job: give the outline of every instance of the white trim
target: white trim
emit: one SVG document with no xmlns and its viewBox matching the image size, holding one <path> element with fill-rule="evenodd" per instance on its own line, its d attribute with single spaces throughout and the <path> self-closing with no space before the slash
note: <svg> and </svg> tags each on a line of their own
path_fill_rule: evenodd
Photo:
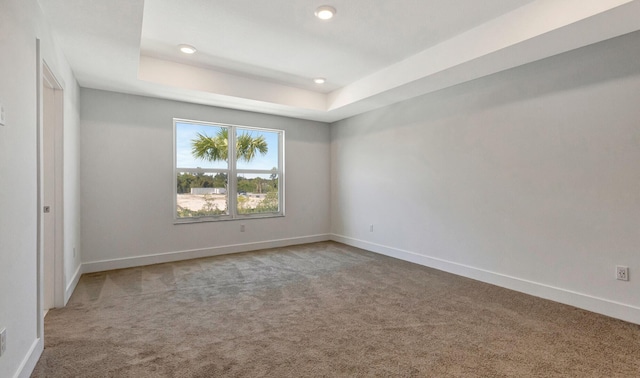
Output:
<svg viewBox="0 0 640 378">
<path fill-rule="evenodd" d="M 43 82 L 42 71 L 41 42 L 39 38 L 36 38 L 36 99 L 37 103 L 36 110 L 37 115 L 36 136 L 36 157 L 37 161 L 36 174 L 36 182 L 37 186 L 36 191 L 36 201 L 37 205 L 36 212 L 37 225 L 36 242 L 37 291 L 36 306 L 36 334 L 38 338 L 43 338 L 44 332 L 44 318 L 43 314 L 44 300 L 44 286 L 43 279 L 44 275 L 43 260 L 43 252 L 44 246 L 43 242 L 44 222 L 42 208 L 44 200 L 43 195 L 43 150 L 42 146 L 43 130 Z"/>
<path fill-rule="evenodd" d="M 64 307 L 64 182 L 64 165 L 63 161 L 64 157 L 63 135 L 64 131 L 64 84 L 57 79 L 58 76 L 41 55 L 41 41 L 36 38 L 37 78 L 37 156 L 37 269 L 38 273 L 37 308 L 38 323 L 37 330 L 37 337 L 44 338 L 44 276 L 44 242 L 45 220 L 42 214 L 44 205 L 53 206 L 54 214 L 53 226 L 54 231 L 53 250 L 53 280 L 54 284 L 53 307 Z M 48 204 L 44 203 L 45 194 L 44 183 L 44 143 L 45 128 L 52 131 L 54 162 L 53 183 L 54 181 L 53 197 Z M 44 95 L 43 86 L 53 89 L 54 101 L 54 120 L 52 125 L 44 119 Z"/>
<path fill-rule="evenodd" d="M 640 324 L 640 308 L 630 305 L 601 298 L 511 276 L 506 275 L 438 258 L 428 256 L 409 251 L 336 234 L 331 234 L 331 240 L 377 253 L 429 267 L 520 292 L 584 309 L 590 311 L 634 323 Z"/>
<path fill-rule="evenodd" d="M 43 137 L 46 130 L 52 130 L 52 136 L 54 168 L 53 177 L 54 186 L 52 202 L 49 204 L 53 206 L 54 226 L 54 243 L 53 247 L 54 281 L 54 307 L 64 307 L 64 203 L 64 92 L 64 88 L 58 79 L 56 74 L 47 63 L 45 59 L 42 59 L 42 72 L 44 85 L 53 90 L 54 101 L 53 110 L 55 120 L 52 125 L 43 120 Z M 46 116 L 43 107 L 43 117 Z"/>
<path fill-rule="evenodd" d="M 37 338 L 32 345 L 29 350 L 27 354 L 23 360 L 15 373 L 14 378 L 29 378 L 31 375 L 44 349 L 44 343 L 43 338 Z"/>
<path fill-rule="evenodd" d="M 319 234 L 300 237 L 273 240 L 249 243 L 238 244 L 198 249 L 170 252 L 140 256 L 90 262 L 82 263 L 82 273 L 90 273 L 118 269 L 128 268 L 155 264 L 207 257 L 272 248 L 326 241 L 330 240 L 330 234 Z"/>
<path fill-rule="evenodd" d="M 67 286 L 65 291 L 64 298 L 64 305 L 66 306 L 78 283 L 81 276 L 84 272 L 83 271 L 83 266 L 81 263 L 77 268 L 71 280 Z"/>
</svg>

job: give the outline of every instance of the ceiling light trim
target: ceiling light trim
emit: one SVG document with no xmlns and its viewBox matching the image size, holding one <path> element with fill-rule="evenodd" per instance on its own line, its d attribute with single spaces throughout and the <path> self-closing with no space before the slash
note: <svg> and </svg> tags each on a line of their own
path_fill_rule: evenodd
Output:
<svg viewBox="0 0 640 378">
<path fill-rule="evenodd" d="M 178 45 L 180 51 L 185 54 L 193 54 L 198 51 L 197 50 L 194 46 L 186 44 L 182 44 Z"/>
<path fill-rule="evenodd" d="M 337 11 L 334 7 L 327 5 L 323 5 L 315 9 L 315 16 L 320 19 L 325 21 L 329 20 L 333 18 L 337 12 Z"/>
</svg>

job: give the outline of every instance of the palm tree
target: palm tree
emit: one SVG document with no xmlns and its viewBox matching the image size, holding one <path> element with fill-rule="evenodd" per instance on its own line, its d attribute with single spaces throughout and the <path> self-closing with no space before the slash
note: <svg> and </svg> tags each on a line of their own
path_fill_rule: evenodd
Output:
<svg viewBox="0 0 640 378">
<path fill-rule="evenodd" d="M 221 128 L 215 136 L 209 136 L 205 134 L 198 133 L 196 138 L 192 140 L 192 153 L 195 158 L 208 161 L 227 161 L 229 149 L 228 146 L 228 128 Z M 259 153 L 264 156 L 268 151 L 268 145 L 263 135 L 254 138 L 250 133 L 244 133 L 236 137 L 236 156 L 237 160 L 242 160 L 249 162 Z"/>
</svg>

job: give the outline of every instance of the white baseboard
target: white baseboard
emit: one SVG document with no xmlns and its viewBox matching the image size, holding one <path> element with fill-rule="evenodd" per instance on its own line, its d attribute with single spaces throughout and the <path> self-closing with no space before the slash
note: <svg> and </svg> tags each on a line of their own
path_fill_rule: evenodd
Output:
<svg viewBox="0 0 640 378">
<path fill-rule="evenodd" d="M 66 306 L 78 283 L 81 276 L 84 272 L 83 271 L 83 266 L 81 263 L 76 270 L 71 280 L 67 286 L 65 290 L 64 299 L 64 305 Z"/>
<path fill-rule="evenodd" d="M 13 378 L 29 378 L 31 375 L 44 349 L 44 343 L 42 338 L 39 338 L 34 341 L 27 354 L 20 365 Z"/>
<path fill-rule="evenodd" d="M 640 308 L 633 306 L 568 290 L 510 276 L 485 270 L 470 266 L 391 247 L 331 233 L 331 240 L 385 255 L 480 281 L 546 299 L 562 303 L 633 323 L 640 324 Z"/>
<path fill-rule="evenodd" d="M 235 253 L 264 249 L 282 247 L 330 240 L 330 234 L 320 234 L 307 236 L 240 244 L 172 252 L 140 256 L 82 263 L 82 273 L 90 273 L 110 270 L 128 268 L 170 262 Z"/>
</svg>

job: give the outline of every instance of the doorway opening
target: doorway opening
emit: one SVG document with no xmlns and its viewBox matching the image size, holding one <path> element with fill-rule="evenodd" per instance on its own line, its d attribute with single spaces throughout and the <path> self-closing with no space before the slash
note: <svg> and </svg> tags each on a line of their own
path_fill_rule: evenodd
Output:
<svg viewBox="0 0 640 378">
<path fill-rule="evenodd" d="M 64 276 L 63 253 L 64 244 L 63 223 L 63 87 L 43 59 L 40 90 L 40 126 L 38 130 L 38 171 L 39 183 L 38 187 L 39 205 L 39 212 L 40 262 L 39 272 L 41 278 L 39 288 L 39 302 L 42 306 L 40 312 L 42 319 L 50 309 L 64 306 Z"/>
</svg>

